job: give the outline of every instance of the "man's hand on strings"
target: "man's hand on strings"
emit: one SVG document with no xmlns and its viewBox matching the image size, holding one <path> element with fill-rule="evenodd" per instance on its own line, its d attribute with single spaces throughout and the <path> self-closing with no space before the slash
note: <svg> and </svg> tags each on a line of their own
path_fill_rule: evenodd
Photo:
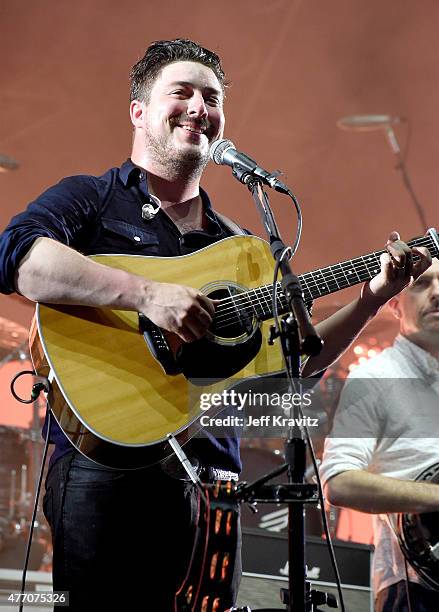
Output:
<svg viewBox="0 0 439 612">
<path fill-rule="evenodd" d="M 380 256 L 381 272 L 368 283 L 367 288 L 368 292 L 383 303 L 383 304 L 408 286 L 422 274 L 431 264 L 431 256 L 427 248 L 423 247 L 416 247 L 410 248 L 406 243 L 401 240 L 398 232 L 392 231 L 386 244 L 386 251 Z"/>
<path fill-rule="evenodd" d="M 185 342 L 191 342 L 204 336 L 212 322 L 218 300 L 212 300 L 193 288 L 186 286 L 168 283 L 150 282 L 146 293 L 144 297 L 141 311 L 154 323 L 163 329 L 176 334 Z"/>
</svg>

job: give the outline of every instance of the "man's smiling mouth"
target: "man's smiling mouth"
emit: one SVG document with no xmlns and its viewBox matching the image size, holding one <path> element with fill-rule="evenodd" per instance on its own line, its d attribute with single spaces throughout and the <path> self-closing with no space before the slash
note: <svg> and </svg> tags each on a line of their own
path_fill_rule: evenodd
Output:
<svg viewBox="0 0 439 612">
<path fill-rule="evenodd" d="M 183 125 L 182 126 L 181 124 L 177 126 L 187 131 L 198 134 L 204 134 L 205 130 L 203 128 L 195 126 Z"/>
</svg>

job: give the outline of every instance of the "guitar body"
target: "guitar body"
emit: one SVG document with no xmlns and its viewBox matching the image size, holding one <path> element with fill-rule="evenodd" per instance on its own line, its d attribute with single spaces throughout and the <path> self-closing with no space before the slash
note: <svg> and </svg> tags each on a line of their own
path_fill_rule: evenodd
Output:
<svg viewBox="0 0 439 612">
<path fill-rule="evenodd" d="M 439 592 L 439 521 L 438 512 L 416 514 L 412 513 L 398 514 L 396 533 L 402 552 L 407 560 L 427 587 Z M 439 462 L 422 471 L 415 480 L 432 483 L 439 485 Z"/>
<path fill-rule="evenodd" d="M 269 323 L 254 325 L 253 331 L 244 336 L 237 328 L 220 344 L 207 338 L 183 347 L 189 353 L 183 361 L 183 372 L 170 377 L 149 350 L 139 326 L 139 318 L 136 312 L 85 307 L 38 304 L 31 331 L 30 345 L 32 361 L 38 375 L 48 376 L 52 384 L 48 399 L 53 413 L 64 432 L 78 450 L 99 463 L 120 468 L 131 468 L 149 465 L 172 453 L 165 436 L 172 431 L 182 445 L 198 430 L 200 379 L 224 378 L 209 385 L 208 392 L 220 392 L 229 386 L 228 371 L 234 380 L 282 370 L 280 348 L 268 346 L 266 339 Z M 273 270 L 269 245 L 258 237 L 239 236 L 223 240 L 193 254 L 171 258 L 124 255 L 92 256 L 95 261 L 158 281 L 192 286 L 215 298 L 227 285 L 238 291 L 272 283 Z M 198 357 L 199 368 L 191 362 Z"/>
</svg>

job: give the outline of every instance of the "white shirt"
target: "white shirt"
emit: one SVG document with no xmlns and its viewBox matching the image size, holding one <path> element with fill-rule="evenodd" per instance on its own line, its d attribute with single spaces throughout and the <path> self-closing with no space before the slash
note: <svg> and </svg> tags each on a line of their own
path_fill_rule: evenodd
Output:
<svg viewBox="0 0 439 612">
<path fill-rule="evenodd" d="M 341 395 L 331 434 L 326 440 L 323 460 L 320 469 L 323 485 L 336 474 L 349 470 L 365 470 L 372 473 L 400 479 L 413 480 L 425 469 L 439 462 L 439 362 L 431 355 L 401 335 L 396 338 L 393 346 L 353 370 L 346 382 Z M 374 515 L 373 520 L 375 553 L 373 564 L 373 584 L 375 595 L 381 590 L 405 578 L 404 560 L 396 537 L 387 520 L 393 521 L 396 516 Z M 409 567 L 410 580 L 419 581 L 415 572 Z"/>
</svg>

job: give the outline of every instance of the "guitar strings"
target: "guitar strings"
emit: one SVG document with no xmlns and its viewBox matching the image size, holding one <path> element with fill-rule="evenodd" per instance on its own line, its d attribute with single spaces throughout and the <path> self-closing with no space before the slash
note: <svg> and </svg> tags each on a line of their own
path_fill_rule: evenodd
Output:
<svg viewBox="0 0 439 612">
<path fill-rule="evenodd" d="M 252 289 L 240 295 L 220 300 L 223 302 L 217 309 L 217 314 L 215 318 L 218 327 L 222 327 L 221 323 L 235 324 L 239 319 L 239 312 L 236 313 L 237 309 L 243 309 L 253 311 L 257 318 L 260 313 L 263 317 L 267 314 L 271 316 L 271 306 L 270 304 L 271 286 L 268 285 Z M 351 276 L 350 281 L 344 272 L 338 276 L 331 272 L 331 276 L 321 279 L 325 283 L 320 285 L 313 279 L 311 279 L 313 286 L 309 287 L 306 279 L 300 278 L 305 290 L 304 293 L 309 292 L 305 297 L 305 302 L 333 292 L 368 280 L 374 276 L 379 270 L 370 270 L 367 264 L 360 262 L 360 266 L 357 266 L 355 271 L 357 278 Z M 280 290 L 278 302 L 283 306 L 281 301 L 286 299 L 284 295 Z M 227 316 L 232 310 L 236 315 L 231 318 Z M 228 308 L 223 307 L 230 301 L 233 305 Z M 258 307 L 262 312 L 258 313 Z M 250 297 L 253 292 L 254 298 Z M 338 282 L 341 278 L 341 284 Z"/>
<path fill-rule="evenodd" d="M 303 274 L 299 278 L 309 296 L 305 296 L 306 301 L 359 283 L 369 279 L 378 271 L 375 265 L 380 265 L 379 256 L 387 251 L 383 250 L 376 252 L 311 272 Z M 216 329 L 223 329 L 234 325 L 240 321 L 239 309 L 246 310 L 247 314 L 252 313 L 258 318 L 257 306 L 262 310 L 261 316 L 265 316 L 265 307 L 268 314 L 272 314 L 271 304 L 270 306 L 272 285 L 267 285 L 251 289 L 237 296 L 232 296 L 221 299 L 215 317 Z M 425 246 L 436 255 L 436 246 L 431 237 L 422 237 L 409 242 L 409 246 Z M 278 296 L 278 302 L 282 308 L 286 308 L 286 298 L 280 289 Z M 358 281 L 351 276 L 349 279 L 345 272 L 351 274 L 355 271 Z M 332 290 L 330 286 L 335 284 L 337 288 Z M 325 286 L 317 284 L 323 280 Z M 335 274 L 334 268 L 340 268 Z M 338 283 L 341 278 L 342 286 Z M 420 258 L 415 255 L 415 260 Z M 261 293 L 259 297 L 256 292 Z M 250 297 L 253 292 L 254 297 Z"/>
<path fill-rule="evenodd" d="M 307 289 L 308 283 L 312 283 L 316 289 L 319 289 L 318 281 L 314 280 L 316 276 L 326 276 L 325 284 L 336 282 L 338 286 L 339 278 L 346 280 L 347 284 L 339 287 L 341 289 L 350 286 L 350 278 L 349 280 L 344 269 L 348 267 L 347 272 L 352 273 L 351 267 L 357 273 L 363 274 L 365 270 L 369 273 L 378 273 L 379 269 L 370 270 L 370 261 L 364 261 L 365 259 L 370 260 L 374 256 L 376 260 L 375 265 L 380 265 L 379 256 L 385 250 L 378 252 L 363 256 L 311 272 L 305 273 L 299 277 Z M 251 289 L 237 296 L 233 296 L 221 299 L 222 304 L 229 301 L 233 303 L 233 309 L 240 301 L 248 301 L 247 293 L 259 291 L 269 291 L 271 296 L 271 284 Z M 334 273 L 333 269 L 339 267 L 341 271 Z M 310 295 L 310 297 L 319 297 Z M 307 277 L 310 277 L 308 281 Z"/>
<path fill-rule="evenodd" d="M 336 284 L 338 290 L 356 284 L 351 282 L 352 278 L 348 278 L 343 268 L 343 264 L 347 264 L 350 268 L 354 267 L 358 282 L 362 282 L 372 275 L 379 272 L 379 268 L 371 269 L 371 256 L 365 256 L 362 258 L 356 258 L 357 264 L 355 266 L 355 260 L 339 264 L 342 274 L 336 273 L 332 270 L 333 266 L 326 270 L 319 271 L 319 276 L 323 277 L 324 286 L 321 279 L 314 280 L 313 272 L 302 276 L 301 280 L 305 287 L 309 292 L 308 300 L 331 292 L 337 289 L 330 286 Z M 265 306 L 267 305 L 270 312 L 269 299 L 271 296 L 271 285 L 267 285 L 260 287 L 251 289 L 238 296 L 233 296 L 220 300 L 222 303 L 218 312 L 218 320 L 221 320 L 221 315 L 227 315 L 227 311 L 234 310 L 239 306 L 250 306 L 252 309 L 256 305 L 262 306 L 265 314 Z M 233 305 L 229 308 L 224 307 L 229 301 Z M 306 275 L 311 277 L 308 282 Z M 377 259 L 376 265 L 379 265 L 379 260 Z M 348 272 L 352 275 L 352 268 Z M 255 299 L 251 299 L 252 292 Z M 367 258 L 366 263 L 363 258 Z M 315 292 L 316 288 L 319 295 Z M 350 265 L 354 262 L 354 266 Z"/>
<path fill-rule="evenodd" d="M 237 323 L 240 319 L 239 310 L 245 310 L 249 315 L 252 311 L 257 318 L 263 317 L 267 314 L 272 317 L 272 310 L 269 297 L 270 297 L 271 286 L 265 286 L 250 290 L 236 297 L 224 298 L 224 302 L 217 307 L 217 313 L 215 317 L 216 328 L 221 329 Z M 344 277 L 345 281 L 340 284 L 335 276 L 327 280 L 323 279 L 324 285 L 319 285 L 313 280 L 313 286 L 309 287 L 306 282 L 301 278 L 305 295 L 305 301 L 310 301 L 314 299 L 368 280 L 373 276 L 368 268 L 361 270 L 357 269 L 356 274 L 357 278 L 353 277 L 348 281 L 345 274 Z M 280 283 L 278 283 L 278 302 L 283 309 L 287 306 L 286 299 L 280 288 Z M 227 302 L 233 303 L 230 307 L 226 306 Z M 340 274 L 339 279 L 343 278 Z"/>
<path fill-rule="evenodd" d="M 352 273 L 352 267 L 359 278 L 358 272 L 363 275 L 365 270 L 369 273 L 378 273 L 380 268 L 375 268 L 375 266 L 380 264 L 378 255 L 385 252 L 383 251 L 363 256 L 325 268 L 316 271 L 303 274 L 300 278 L 306 289 L 308 285 L 308 281 L 306 277 L 310 277 L 309 281 L 315 286 L 313 288 L 319 289 L 319 276 L 325 277 L 325 284 L 331 284 L 335 281 L 337 285 L 340 278 L 346 280 L 347 284 L 339 287 L 341 289 L 350 286 L 351 282 L 346 273 L 345 268 L 348 273 Z M 271 285 L 264 286 L 251 289 L 239 296 L 234 296 L 220 300 L 224 302 L 232 301 L 236 304 L 239 298 L 247 299 L 246 293 L 261 291 L 270 291 L 271 298 Z M 370 260 L 374 257 L 375 257 L 374 269 L 370 270 L 371 266 Z M 336 267 L 340 268 L 341 272 L 339 271 L 335 273 L 333 271 Z M 311 297 L 319 297 L 317 296 L 310 296 Z M 317 282 L 315 279 L 317 276 Z"/>
<path fill-rule="evenodd" d="M 375 266 L 380 264 L 378 255 L 385 252 L 384 250 L 379 252 L 363 256 L 350 260 L 316 271 L 306 273 L 300 276 L 300 280 L 309 291 L 309 300 L 319 296 L 312 293 L 311 289 L 317 289 L 320 295 L 326 295 L 328 289 L 332 291 L 329 287 L 319 287 L 319 276 L 326 277 L 322 279 L 326 285 L 336 283 L 337 287 L 341 289 L 351 286 L 352 276 L 349 280 L 344 268 L 350 268 L 346 270 L 350 275 L 354 270 L 360 283 L 367 278 L 360 278 L 364 273 L 371 274 L 380 272 Z M 262 295 L 265 291 L 271 300 L 271 293 L 272 285 L 267 285 L 251 289 L 237 296 L 232 296 L 220 299 L 221 306 L 229 302 L 232 304 L 230 310 L 235 310 L 240 304 L 240 302 L 246 302 L 251 304 L 260 303 L 260 298 L 255 294 L 256 300 L 250 300 L 248 296 L 251 292 L 255 293 L 259 291 Z M 370 261 L 374 256 L 376 260 L 372 267 Z M 334 267 L 339 267 L 341 271 L 334 273 Z M 347 281 L 340 286 L 339 279 Z M 223 314 L 227 309 L 221 308 Z M 322 294 L 320 289 L 323 289 L 324 293 Z"/>
</svg>

